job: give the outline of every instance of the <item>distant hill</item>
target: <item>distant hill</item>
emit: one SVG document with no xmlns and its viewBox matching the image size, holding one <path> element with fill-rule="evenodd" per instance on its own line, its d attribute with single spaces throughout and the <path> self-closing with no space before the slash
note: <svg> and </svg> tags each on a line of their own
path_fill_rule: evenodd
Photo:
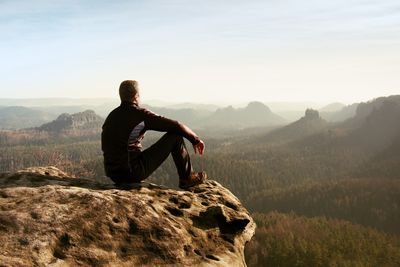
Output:
<svg viewBox="0 0 400 267">
<path fill-rule="evenodd" d="M 42 124 L 46 122 L 50 121 L 56 117 L 54 114 L 30 108 L 19 106 L 7 106 L 5 107 L 0 107 L 0 129 L 19 129 L 29 127 L 34 127 Z"/>
<path fill-rule="evenodd" d="M 400 102 L 398 97 L 387 97 L 371 101 L 363 104 L 355 117 L 349 119 L 344 122 L 333 125 L 326 131 L 299 139 L 289 143 L 285 149 L 289 149 L 293 155 L 296 152 L 303 157 L 302 160 L 304 165 L 310 166 L 318 160 L 319 164 L 331 170 L 330 173 L 339 175 L 338 177 L 348 176 L 353 177 L 378 177 L 399 178 L 400 172 L 399 162 L 400 156 Z M 315 172 L 321 167 L 315 166 Z M 260 146 L 260 142 L 256 145 Z"/>
<path fill-rule="evenodd" d="M 360 103 L 357 108 L 355 116 L 343 122 L 336 124 L 329 128 L 330 131 L 301 140 L 297 144 L 298 148 L 306 146 L 311 147 L 330 147 L 334 146 L 339 147 L 356 148 L 366 152 L 377 152 L 385 148 L 393 142 L 396 137 L 400 134 L 400 96 L 391 96 L 389 97 L 381 97 L 365 103 Z"/>
<path fill-rule="evenodd" d="M 317 115 L 310 116 L 310 120 L 303 118 L 296 122 L 272 131 L 263 135 L 249 137 L 245 140 L 239 140 L 223 147 L 221 151 L 233 153 L 230 157 L 251 158 L 258 158 L 251 166 L 257 166 L 256 169 L 261 169 L 265 173 L 263 177 L 268 177 L 282 183 L 292 184 L 303 179 L 328 179 L 350 177 L 376 177 L 399 178 L 400 170 L 400 104 L 396 101 L 398 97 L 385 97 L 386 101 L 378 100 L 380 104 L 378 108 L 372 109 L 370 115 L 352 118 L 340 123 L 329 123 L 321 119 L 317 119 Z M 377 104 L 373 100 L 364 104 L 373 106 Z"/>
<path fill-rule="evenodd" d="M 345 107 L 345 105 L 341 103 L 335 102 L 336 103 L 332 103 L 325 106 L 319 109 L 320 112 L 335 112 L 340 110 Z"/>
<path fill-rule="evenodd" d="M 384 97 L 380 97 L 367 102 L 359 103 L 356 107 L 354 116 L 341 125 L 349 128 L 357 128 L 361 126 L 371 114 L 374 110 L 376 110 L 380 109 L 385 102 L 392 102 L 398 104 L 400 104 L 400 95 L 391 95 L 393 96 Z"/>
<path fill-rule="evenodd" d="M 373 149 L 379 150 L 392 144 L 393 142 L 400 133 L 400 96 L 398 97 L 391 97 L 384 99 L 379 99 L 370 103 L 370 105 L 365 104 L 365 105 L 360 104 L 360 107 L 357 111 L 357 116 L 354 123 L 355 124 L 359 122 L 362 123 L 359 127 L 351 133 L 351 137 L 357 137 L 357 141 L 364 146 L 370 147 Z"/>
<path fill-rule="evenodd" d="M 265 142 L 278 143 L 283 143 L 303 138 L 311 135 L 316 134 L 328 129 L 329 124 L 323 119 L 319 116 L 319 112 L 311 109 L 307 109 L 304 117 L 303 117 L 297 121 L 285 126 L 272 131 L 260 139 Z"/>
<path fill-rule="evenodd" d="M 320 110 L 321 117 L 328 121 L 333 122 L 341 122 L 353 117 L 356 115 L 356 111 L 359 104 L 355 103 L 350 105 L 344 106 L 341 109 L 334 111 Z"/>
<path fill-rule="evenodd" d="M 238 129 L 249 127 L 264 126 L 270 126 L 284 124 L 285 120 L 281 117 L 270 110 L 267 106 L 260 102 L 250 102 L 246 107 L 242 108 L 234 108 L 230 106 L 216 110 L 214 113 L 204 119 L 200 124 L 204 127 L 217 127 L 215 128 L 228 127 Z"/>
<path fill-rule="evenodd" d="M 35 130 L 45 131 L 57 134 L 68 134 L 97 133 L 101 132 L 101 127 L 104 121 L 104 119 L 91 110 L 87 110 L 85 111 L 73 114 L 64 113 L 59 115 L 57 119 L 50 122 L 42 125 Z"/>
</svg>

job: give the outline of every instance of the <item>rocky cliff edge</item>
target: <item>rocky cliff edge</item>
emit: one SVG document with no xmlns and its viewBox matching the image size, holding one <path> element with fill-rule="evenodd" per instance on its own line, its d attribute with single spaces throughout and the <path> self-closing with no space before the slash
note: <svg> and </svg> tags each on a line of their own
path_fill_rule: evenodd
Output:
<svg viewBox="0 0 400 267">
<path fill-rule="evenodd" d="M 0 265 L 7 266 L 162 266 L 245 266 L 244 253 L 245 244 L 255 233 L 255 223 L 238 199 L 228 190 L 216 182 L 211 180 L 188 191 L 179 191 L 145 183 L 119 187 L 112 185 L 99 184 L 89 180 L 71 177 L 67 174 L 53 167 L 25 169 L 16 173 L 8 173 L 0 174 L 0 241 L 2 248 L 0 252 Z"/>
</svg>

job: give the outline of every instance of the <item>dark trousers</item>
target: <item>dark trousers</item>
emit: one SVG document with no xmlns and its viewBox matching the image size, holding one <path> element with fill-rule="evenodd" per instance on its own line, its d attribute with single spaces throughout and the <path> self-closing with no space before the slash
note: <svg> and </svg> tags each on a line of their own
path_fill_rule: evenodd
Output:
<svg viewBox="0 0 400 267">
<path fill-rule="evenodd" d="M 187 179 L 192 171 L 193 171 L 189 155 L 182 136 L 174 133 L 165 133 L 158 141 L 148 148 L 141 152 L 131 153 L 129 159 L 131 171 L 132 182 L 139 182 L 145 179 L 153 173 L 167 158 L 171 154 L 175 163 L 179 177 L 179 179 Z"/>
</svg>

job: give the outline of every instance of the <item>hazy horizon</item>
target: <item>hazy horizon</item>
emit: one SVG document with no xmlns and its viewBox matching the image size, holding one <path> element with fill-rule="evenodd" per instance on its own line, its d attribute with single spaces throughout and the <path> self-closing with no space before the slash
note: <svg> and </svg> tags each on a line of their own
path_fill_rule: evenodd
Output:
<svg viewBox="0 0 400 267">
<path fill-rule="evenodd" d="M 144 1 L 56 1 L 43 0 L 39 1 L 0 1 L 0 31 L 2 38 L 0 49 L 2 78 L 0 82 L 0 95 L 7 98 L 58 97 L 89 98 L 93 96 L 118 98 L 117 89 L 123 79 L 135 79 L 140 82 L 143 102 L 158 99 L 167 99 L 172 102 L 217 103 L 243 103 L 257 100 L 263 102 L 299 102 L 310 101 L 320 103 L 340 102 L 346 104 L 370 100 L 377 97 L 398 94 L 400 90 L 400 54 L 398 49 L 400 42 L 400 4 L 393 0 L 375 2 L 367 0 L 310 1 L 306 3 L 293 0 L 283 2 L 254 0 L 250 1 L 184 1 L 174 0 L 166 2 L 158 0 Z"/>
<path fill-rule="evenodd" d="M 234 107 L 243 107 L 252 102 L 260 102 L 266 105 L 274 105 L 279 107 L 279 105 L 286 106 L 292 105 L 292 110 L 300 110 L 305 106 L 311 108 L 320 108 L 332 104 L 338 104 L 350 105 L 355 103 L 368 102 L 380 97 L 386 97 L 388 96 L 381 95 L 365 101 L 347 102 L 330 101 L 324 102 L 319 102 L 310 100 L 308 101 L 264 101 L 255 99 L 247 101 L 237 101 L 233 102 L 219 101 L 208 102 L 194 101 L 172 101 L 157 99 L 142 99 L 140 104 L 146 104 L 161 107 L 189 104 L 198 105 L 206 105 L 224 107 L 232 105 Z M 0 106 L 12 106 L 16 104 L 23 106 L 59 106 L 73 105 L 75 100 L 76 101 L 75 105 L 100 105 L 106 103 L 116 102 L 116 103 L 120 102 L 119 97 L 37 97 L 27 98 L 22 97 L 18 98 L 0 98 Z M 52 101 L 50 105 L 48 101 Z M 55 101 L 61 101 L 59 102 L 53 102 Z M 301 106 L 302 108 L 296 108 Z"/>
<path fill-rule="evenodd" d="M 237 101 L 233 102 L 219 101 L 204 102 L 200 101 L 172 101 L 157 99 L 141 99 L 141 104 L 162 107 L 170 107 L 188 104 L 195 105 L 205 105 L 223 107 L 232 106 L 236 108 L 244 107 L 251 102 L 261 102 L 276 111 L 283 111 L 298 110 L 296 111 L 304 110 L 308 108 L 312 108 L 319 109 L 331 104 L 342 104 L 348 106 L 357 103 L 374 101 L 373 100 L 380 97 L 387 97 L 390 95 L 379 95 L 379 96 L 369 99 L 352 102 L 347 102 L 331 101 L 321 102 L 309 100 L 301 101 L 264 101 L 255 99 L 247 101 Z M 118 96 L 116 97 L 55 97 L 9 98 L 0 97 L 0 106 L 8 106 L 19 105 L 28 107 L 43 106 L 77 106 L 81 105 L 94 106 L 98 106 L 104 104 L 109 104 L 113 102 L 117 103 L 121 101 Z M 50 105 L 48 101 L 53 101 Z M 61 102 L 53 102 L 57 100 Z"/>
<path fill-rule="evenodd" d="M 206 101 L 185 99 L 179 100 L 171 101 L 154 98 L 148 99 L 142 97 L 141 102 L 143 104 L 152 102 L 161 103 L 169 105 L 173 105 L 191 103 L 189 104 L 220 105 L 220 106 L 227 105 L 232 105 L 236 106 L 245 105 L 251 102 L 261 102 L 265 104 L 272 103 L 277 103 L 275 104 L 283 103 L 288 104 L 309 103 L 322 106 L 331 104 L 338 103 L 346 105 L 350 105 L 356 103 L 369 102 L 381 97 L 387 97 L 395 95 L 400 95 L 400 91 L 398 92 L 391 93 L 385 94 L 379 94 L 370 98 L 368 97 L 359 97 L 357 101 L 357 99 L 345 101 L 334 100 L 315 100 L 311 99 L 298 100 L 294 99 L 290 100 L 290 98 L 287 100 L 283 99 L 273 100 L 262 100 L 258 99 L 240 100 L 229 101 L 219 100 L 212 100 Z M 118 89 L 114 89 L 117 91 L 115 97 L 111 96 L 89 97 L 85 96 L 81 97 L 77 96 L 53 96 L 31 97 L 1 97 L 0 100 L 12 101 L 31 100 L 35 101 L 38 100 L 67 99 L 74 100 L 95 100 L 120 101 L 118 94 Z M 58 105 L 55 102 L 54 105 Z"/>
</svg>

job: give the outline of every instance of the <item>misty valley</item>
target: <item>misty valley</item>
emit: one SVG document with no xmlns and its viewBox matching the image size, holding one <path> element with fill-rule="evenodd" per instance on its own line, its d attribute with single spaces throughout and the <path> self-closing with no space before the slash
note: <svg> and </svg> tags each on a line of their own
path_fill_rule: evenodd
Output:
<svg viewBox="0 0 400 267">
<path fill-rule="evenodd" d="M 246 247 L 245 253 L 247 266 L 400 266 L 400 95 L 393 95 L 350 105 L 335 103 L 319 109 L 304 108 L 296 111 L 282 108 L 277 111 L 262 102 L 251 102 L 243 107 L 192 104 L 188 103 L 164 107 L 145 105 L 151 110 L 161 115 L 183 122 L 196 131 L 205 141 L 206 147 L 203 158 L 194 154 L 190 142 L 186 141 L 195 170 L 205 170 L 209 177 L 231 190 L 251 213 L 257 225 L 256 234 Z M 107 113 L 119 103 L 112 102 L 57 106 L 44 103 L 36 106 L 23 106 L 0 102 L 0 172 L 14 172 L 31 166 L 54 166 L 76 177 L 84 177 L 106 184 L 113 182 L 104 175 L 103 158 L 100 143 L 101 128 Z M 178 178 L 173 160 L 170 156 L 167 161 L 150 176 L 148 182 L 178 189 Z M 145 149 L 162 136 L 161 132 L 148 132 L 144 141 Z"/>
</svg>

